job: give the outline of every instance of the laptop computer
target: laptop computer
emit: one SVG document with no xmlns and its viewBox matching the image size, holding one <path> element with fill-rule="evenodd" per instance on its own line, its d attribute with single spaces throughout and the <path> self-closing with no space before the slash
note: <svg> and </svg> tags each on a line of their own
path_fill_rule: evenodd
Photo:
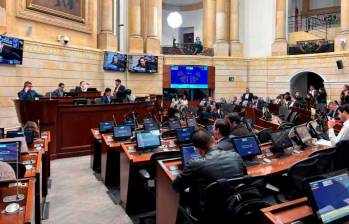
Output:
<svg viewBox="0 0 349 224">
<path fill-rule="evenodd" d="M 195 117 L 191 117 L 186 119 L 187 125 L 189 127 L 196 127 L 197 125 L 196 118 Z"/>
<path fill-rule="evenodd" d="M 132 131 L 131 127 L 126 125 L 121 125 L 123 126 L 115 126 L 113 129 L 113 138 L 117 141 L 124 141 L 131 138 L 132 136 Z"/>
<path fill-rule="evenodd" d="M 136 133 L 136 148 L 139 150 L 144 150 L 153 149 L 159 147 L 161 144 L 160 135 L 157 135 L 150 131 L 141 131 Z"/>
<path fill-rule="evenodd" d="M 21 137 L 25 137 L 26 143 L 26 144 L 30 146 L 31 145 L 32 145 L 34 138 L 34 132 L 31 130 L 26 130 L 22 131 L 7 131 L 6 136 L 8 138 Z"/>
<path fill-rule="evenodd" d="M 349 220 L 349 175 L 348 170 L 341 170 L 336 172 L 325 174 L 318 176 L 306 179 L 304 183 L 305 183 L 306 192 L 312 209 L 314 214 L 320 223 L 327 224 L 332 224 L 343 223 Z"/>
<path fill-rule="evenodd" d="M 156 123 L 144 123 L 143 126 L 144 130 L 147 131 L 158 130 L 160 129 L 158 124 Z"/>
<path fill-rule="evenodd" d="M 180 144 L 187 144 L 191 142 L 191 136 L 194 131 L 194 127 L 188 127 L 184 128 L 180 128 L 176 129 L 177 143 Z"/>
<path fill-rule="evenodd" d="M 311 145 L 312 137 L 306 124 L 301 125 L 297 126 L 294 129 L 296 134 L 300 141 L 302 146 L 305 147 Z"/>
<path fill-rule="evenodd" d="M 191 160 L 200 159 L 201 157 L 199 153 L 198 153 L 193 145 L 182 145 L 181 148 L 180 152 L 181 152 L 182 165 L 183 169 L 186 167 Z"/>
<path fill-rule="evenodd" d="M 135 120 L 131 119 L 130 120 L 126 120 L 124 121 L 124 125 L 130 126 L 133 132 L 136 128 L 136 124 Z"/>
<path fill-rule="evenodd" d="M 100 122 L 99 125 L 99 132 L 102 134 L 108 133 L 112 133 L 113 132 L 114 122 L 112 121 L 108 121 L 104 122 Z"/>
<path fill-rule="evenodd" d="M 257 138 L 253 135 L 249 136 L 236 137 L 232 138 L 232 142 L 234 146 L 234 147 L 241 157 L 245 160 L 246 164 L 246 166 L 251 166 L 260 164 L 256 161 L 251 161 L 254 157 L 262 154 Z"/>
<path fill-rule="evenodd" d="M 290 147 L 293 147 L 293 143 L 292 142 L 288 136 L 290 131 L 290 129 L 285 129 L 287 130 L 281 130 L 271 133 L 270 135 L 272 142 L 273 146 L 271 149 L 271 151 L 277 154 L 278 154 L 279 157 L 286 156 L 290 155 L 290 154 L 285 152 L 284 150 Z"/>
<path fill-rule="evenodd" d="M 169 129 L 172 130 L 176 130 L 177 128 L 181 128 L 180 120 L 176 119 L 172 120 L 169 120 Z"/>
<path fill-rule="evenodd" d="M 7 142 L 0 142 L 0 161 L 5 162 L 13 162 L 20 161 L 20 157 L 21 153 L 20 151 L 21 147 L 20 148 L 21 142 L 17 141 L 9 141 Z"/>
</svg>

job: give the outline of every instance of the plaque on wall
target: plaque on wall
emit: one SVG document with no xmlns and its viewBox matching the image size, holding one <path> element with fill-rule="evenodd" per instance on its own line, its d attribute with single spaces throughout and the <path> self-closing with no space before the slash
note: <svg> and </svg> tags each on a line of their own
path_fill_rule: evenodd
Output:
<svg viewBox="0 0 349 224">
<path fill-rule="evenodd" d="M 27 8 L 56 16 L 61 17 L 83 23 L 85 22 L 85 15 L 84 11 L 85 7 L 85 0 L 26 0 L 27 2 Z"/>
</svg>

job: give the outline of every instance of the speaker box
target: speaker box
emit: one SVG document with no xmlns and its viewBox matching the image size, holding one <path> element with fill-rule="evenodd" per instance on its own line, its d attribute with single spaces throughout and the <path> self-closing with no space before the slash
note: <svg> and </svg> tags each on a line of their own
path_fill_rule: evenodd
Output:
<svg viewBox="0 0 349 224">
<path fill-rule="evenodd" d="M 336 62 L 338 70 L 339 69 L 343 69 L 344 68 L 343 63 L 343 61 L 341 60 L 337 60 Z"/>
</svg>

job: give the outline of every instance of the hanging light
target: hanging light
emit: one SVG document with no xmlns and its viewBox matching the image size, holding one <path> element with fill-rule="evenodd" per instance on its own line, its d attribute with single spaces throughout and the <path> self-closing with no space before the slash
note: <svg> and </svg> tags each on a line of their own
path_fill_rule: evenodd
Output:
<svg viewBox="0 0 349 224">
<path fill-rule="evenodd" d="M 181 26 L 183 22 L 182 15 L 178 12 L 172 12 L 168 15 L 167 20 L 167 22 L 170 27 L 174 29 L 175 29 Z"/>
</svg>

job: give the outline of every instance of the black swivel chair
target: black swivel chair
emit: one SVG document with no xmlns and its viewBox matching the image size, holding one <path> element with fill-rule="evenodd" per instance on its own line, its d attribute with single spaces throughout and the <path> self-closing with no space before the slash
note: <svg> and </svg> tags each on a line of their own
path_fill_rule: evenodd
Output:
<svg viewBox="0 0 349 224">
<path fill-rule="evenodd" d="M 205 193 L 206 200 L 205 201 L 205 210 L 200 218 L 196 218 L 191 215 L 186 208 L 180 206 L 179 209 L 184 218 L 186 223 L 192 224 L 221 223 L 219 224 L 242 223 L 259 223 L 260 213 L 260 209 L 269 205 L 263 201 L 260 191 L 264 189 L 266 184 L 265 177 L 261 176 L 252 177 L 248 176 L 244 177 L 236 178 L 228 180 L 222 179 L 211 184 L 206 188 Z M 238 204 L 243 205 L 240 201 L 242 199 L 244 206 L 237 209 Z M 232 207 L 236 209 L 228 209 Z"/>
<path fill-rule="evenodd" d="M 338 152 L 338 154 L 336 164 L 336 169 L 349 169 L 349 140 L 345 141 L 342 141 L 336 144 Z"/>
<path fill-rule="evenodd" d="M 316 156 L 319 158 L 319 161 L 314 168 L 321 171 L 322 172 L 327 173 L 332 172 L 336 170 L 343 169 L 340 167 L 335 167 L 338 165 L 337 162 L 340 158 L 339 151 L 337 147 L 332 147 L 334 148 L 330 148 L 312 153 L 309 157 Z"/>
</svg>

